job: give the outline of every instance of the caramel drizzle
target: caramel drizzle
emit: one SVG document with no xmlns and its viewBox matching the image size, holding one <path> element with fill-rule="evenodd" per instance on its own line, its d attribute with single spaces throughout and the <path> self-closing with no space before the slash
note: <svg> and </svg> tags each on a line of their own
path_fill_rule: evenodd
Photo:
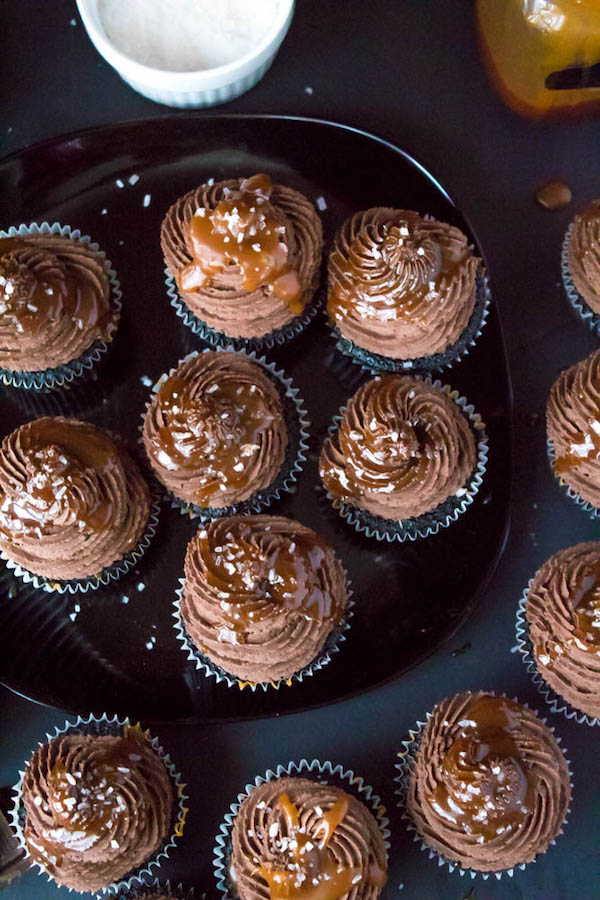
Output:
<svg viewBox="0 0 600 900">
<path fill-rule="evenodd" d="M 600 455 L 600 421 L 594 420 L 588 425 L 588 430 L 575 432 L 571 438 L 568 449 L 564 454 L 556 458 L 554 465 L 554 472 L 559 477 L 578 467 L 585 461 L 598 459 Z"/>
<path fill-rule="evenodd" d="M 232 265 L 240 268 L 245 291 L 253 292 L 262 286 L 271 289 L 276 296 L 287 303 L 294 316 L 303 312 L 302 291 L 298 272 L 289 266 L 289 250 L 285 241 L 286 233 L 285 220 L 271 202 L 273 185 L 269 175 L 259 174 L 244 180 L 238 190 L 224 189 L 224 196 L 213 210 L 200 207 L 189 223 L 189 234 L 193 255 L 192 261 L 179 272 L 178 284 L 184 293 L 211 285 L 212 279 Z"/>
<path fill-rule="evenodd" d="M 573 636 L 563 641 L 552 641 L 536 647 L 536 656 L 543 665 L 549 666 L 566 653 L 574 646 L 581 651 L 600 656 L 600 561 L 579 577 L 573 597 L 571 613 L 573 624 Z"/>
</svg>

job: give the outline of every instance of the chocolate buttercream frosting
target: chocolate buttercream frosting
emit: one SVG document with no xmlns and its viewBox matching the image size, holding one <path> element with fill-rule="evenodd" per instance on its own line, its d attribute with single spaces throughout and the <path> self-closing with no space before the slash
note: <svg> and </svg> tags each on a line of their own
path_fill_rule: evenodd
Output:
<svg viewBox="0 0 600 900">
<path fill-rule="evenodd" d="M 305 778 L 284 777 L 261 784 L 242 802 L 233 827 L 230 872 L 241 900 L 280 900 L 291 897 L 311 900 L 377 900 L 387 880 L 387 862 L 384 841 L 374 816 L 362 802 L 338 788 Z"/>
<path fill-rule="evenodd" d="M 177 498 L 200 507 L 223 508 L 243 501 L 272 484 L 284 461 L 288 439 L 281 400 L 277 385 L 261 366 L 242 355 L 231 352 L 208 351 L 182 362 L 173 374 L 169 375 L 154 395 L 144 420 L 143 437 L 147 455 L 157 477 Z"/>
<path fill-rule="evenodd" d="M 31 857 L 59 884 L 81 892 L 96 892 L 119 880 L 151 858 L 169 836 L 174 806 L 174 790 L 162 760 L 143 737 L 130 728 L 123 736 L 95 736 L 73 733 L 61 735 L 42 745 L 27 764 L 23 784 L 22 801 L 26 814 L 24 837 Z"/>
<path fill-rule="evenodd" d="M 288 678 L 313 661 L 322 649 L 330 632 L 343 619 L 348 599 L 348 588 L 344 570 L 333 550 L 315 532 L 298 522 L 279 516 L 258 515 L 254 516 L 233 516 L 212 522 L 198 532 L 189 543 L 185 560 L 185 580 L 181 602 L 181 614 L 186 631 L 200 652 L 228 673 L 244 681 L 259 683 Z"/>
<path fill-rule="evenodd" d="M 412 211 L 375 207 L 356 214 L 346 221 L 336 235 L 328 266 L 328 311 L 330 319 L 338 328 L 342 336 L 364 349 L 392 359 L 414 359 L 441 353 L 458 340 L 468 324 L 476 303 L 476 277 L 482 261 L 472 253 L 465 235 L 457 228 L 430 218 L 424 218 Z"/>
<path fill-rule="evenodd" d="M 550 729 L 530 710 L 511 700 L 479 692 L 457 694 L 436 706 L 424 729 L 411 772 L 407 798 L 407 809 L 423 841 L 446 859 L 456 862 L 463 868 L 487 872 L 499 871 L 530 862 L 539 854 L 544 852 L 561 831 L 568 810 L 571 790 L 567 763 Z"/>
<path fill-rule="evenodd" d="M 0 448 L 0 548 L 7 557 L 25 569 L 39 576 L 60 580 L 80 579 L 97 574 L 120 559 L 137 545 L 146 527 L 150 511 L 150 495 L 149 488 L 139 468 L 126 451 L 105 432 L 89 423 L 57 417 L 45 417 L 22 425 L 4 439 Z"/>
<path fill-rule="evenodd" d="M 15 371 L 39 371 L 56 367 L 76 359 L 98 339 L 106 339 L 118 313 L 110 305 L 110 282 L 102 257 L 86 244 L 70 237 L 52 234 L 32 234 L 0 239 L 0 367 Z"/>
<path fill-rule="evenodd" d="M 525 609 L 536 666 L 543 678 L 557 693 L 578 710 L 592 717 L 600 717 L 600 542 L 586 542 L 555 553 L 537 572 L 529 589 Z"/>
<path fill-rule="evenodd" d="M 591 309 L 596 313 L 600 315 L 600 200 L 595 200 L 585 209 L 575 217 L 568 241 L 567 252 L 568 267 L 575 287 Z"/>
<path fill-rule="evenodd" d="M 181 297 L 194 314 L 211 328 L 232 338 L 260 338 L 283 327 L 303 313 L 318 287 L 323 243 L 321 222 L 313 204 L 302 194 L 290 188 L 273 183 L 267 175 L 256 175 L 246 179 L 239 178 L 201 186 L 182 197 L 168 210 L 161 228 L 161 244 L 166 264 L 176 281 Z"/>
<path fill-rule="evenodd" d="M 584 359 L 562 372 L 551 388 L 546 411 L 547 432 L 554 449 L 554 472 L 560 479 L 594 507 L 600 507 L 600 349 Z"/>
<path fill-rule="evenodd" d="M 326 439 L 320 454 L 319 469 L 324 486 L 333 498 L 366 510 L 373 515 L 392 520 L 417 517 L 432 510 L 463 489 L 475 467 L 476 459 L 475 439 L 468 422 L 456 404 L 439 388 L 409 376 L 387 375 L 373 379 L 362 385 L 346 406 L 338 429 Z"/>
</svg>

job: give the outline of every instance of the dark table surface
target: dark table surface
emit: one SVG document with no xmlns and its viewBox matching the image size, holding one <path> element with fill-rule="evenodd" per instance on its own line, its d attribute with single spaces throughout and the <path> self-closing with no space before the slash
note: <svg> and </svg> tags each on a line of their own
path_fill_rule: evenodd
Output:
<svg viewBox="0 0 600 900">
<path fill-rule="evenodd" d="M 192 801 L 192 815 L 180 848 L 162 871 L 216 897 L 211 863 L 214 834 L 237 790 L 271 765 L 303 757 L 329 759 L 354 769 L 373 785 L 390 810 L 393 834 L 387 897 L 425 898 L 501 900 L 585 900 L 600 897 L 600 812 L 599 731 L 550 714 L 550 721 L 567 746 L 574 773 L 574 796 L 570 820 L 556 847 L 512 879 L 470 882 L 432 863 L 407 834 L 394 803 L 393 781 L 395 757 L 410 726 L 448 692 L 482 688 L 506 692 L 548 712 L 515 652 L 514 615 L 519 596 L 537 567 L 556 549 L 598 536 L 598 528 L 555 486 L 545 458 L 544 406 L 549 387 L 561 369 L 586 356 L 598 343 L 571 314 L 560 286 L 559 256 L 562 236 L 575 207 L 600 194 L 600 121 L 592 120 L 575 124 L 537 124 L 522 120 L 501 104 L 485 77 L 477 52 L 472 0 L 299 0 L 291 30 L 270 72 L 254 90 L 222 110 L 229 112 L 285 113 L 327 118 L 359 126 L 392 140 L 424 162 L 444 183 L 472 224 L 486 252 L 507 337 L 515 396 L 512 531 L 497 573 L 473 615 L 448 646 L 398 681 L 358 698 L 316 711 L 278 719 L 208 727 L 160 726 L 153 730 L 184 768 Z M 132 92 L 92 48 L 71 0 L 4 0 L 0 5 L 0 152 L 4 154 L 70 130 L 137 117 L 164 115 L 166 110 Z M 64 716 L 38 706 L 0 690 L 1 741 L 0 784 L 12 784 L 32 748 Z M 573 187 L 574 204 L 553 215 L 537 207 L 533 194 L 538 183 L 558 175 Z M 9 900 L 50 900 L 59 890 L 31 871 L 4 891 Z"/>
</svg>

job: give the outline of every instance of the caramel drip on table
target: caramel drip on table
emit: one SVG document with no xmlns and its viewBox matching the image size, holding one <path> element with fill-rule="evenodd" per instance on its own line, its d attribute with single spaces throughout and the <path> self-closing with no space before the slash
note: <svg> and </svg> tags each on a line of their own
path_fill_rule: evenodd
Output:
<svg viewBox="0 0 600 900">
<path fill-rule="evenodd" d="M 443 758 L 439 783 L 426 799 L 438 815 L 467 834 L 475 835 L 480 843 L 489 841 L 508 831 L 514 831 L 523 823 L 530 810 L 531 788 L 514 736 L 519 723 L 519 707 L 505 698 L 486 696 L 477 701 L 465 714 L 465 718 L 458 723 L 460 731 Z"/>
<path fill-rule="evenodd" d="M 243 181 L 238 190 L 225 189 L 223 198 L 213 210 L 199 209 L 188 225 L 194 260 L 179 273 L 179 286 L 182 291 L 192 291 L 210 284 L 213 277 L 232 265 L 240 267 L 245 290 L 252 292 L 263 286 L 269 286 L 277 296 L 288 304 L 293 314 L 299 314 L 304 310 L 301 302 L 302 290 L 297 272 L 289 266 L 289 252 L 285 240 L 285 220 L 271 203 L 272 183 L 268 175 L 259 174 Z"/>
</svg>

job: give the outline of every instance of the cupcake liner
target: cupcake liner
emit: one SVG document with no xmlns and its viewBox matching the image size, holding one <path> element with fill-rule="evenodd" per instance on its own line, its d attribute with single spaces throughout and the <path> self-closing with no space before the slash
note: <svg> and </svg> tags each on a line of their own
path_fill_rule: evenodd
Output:
<svg viewBox="0 0 600 900">
<path fill-rule="evenodd" d="M 196 670 L 201 671 L 208 677 L 214 677 L 217 683 L 225 682 L 228 687 L 237 687 L 241 690 L 248 688 L 254 693 L 258 688 L 265 691 L 271 688 L 278 690 L 284 685 L 291 686 L 295 681 L 300 683 L 306 678 L 312 676 L 330 662 L 332 655 L 340 651 L 340 644 L 346 640 L 346 634 L 351 626 L 350 621 L 353 615 L 354 601 L 349 597 L 343 619 L 329 634 L 322 649 L 312 661 L 291 676 L 267 682 L 252 682 L 239 679 L 216 664 L 207 656 L 199 651 L 186 631 L 181 612 L 181 603 L 185 579 L 179 579 L 180 586 L 176 592 L 176 599 L 173 604 L 176 636 L 189 660 L 195 664 Z M 347 578 L 350 595 L 351 593 L 350 584 Z"/>
<path fill-rule="evenodd" d="M 0 238 L 45 234 L 61 235 L 85 244 L 100 257 L 110 281 L 111 291 L 110 302 L 114 315 L 109 325 L 106 339 L 97 339 L 76 359 L 55 367 L 39 371 L 16 371 L 0 368 L 0 382 L 8 386 L 39 391 L 58 389 L 69 385 L 75 380 L 91 372 L 108 350 L 117 330 L 122 308 L 122 293 L 119 281 L 110 261 L 96 243 L 92 242 L 88 235 L 82 235 L 79 229 L 73 230 L 68 225 L 63 226 L 56 222 L 51 225 L 45 221 L 40 225 L 34 223 L 10 227 L 7 231 L 0 230 Z"/>
<path fill-rule="evenodd" d="M 125 727 L 136 729 L 143 735 L 164 763 L 172 783 L 177 802 L 174 810 L 173 831 L 153 857 L 127 877 L 113 883 L 97 892 L 95 896 L 104 896 L 121 891 L 132 891 L 136 885 L 145 885 L 145 877 L 152 876 L 154 870 L 160 868 L 164 859 L 170 858 L 170 852 L 176 845 L 177 841 L 182 835 L 188 812 L 185 802 L 188 798 L 185 792 L 186 785 L 182 782 L 181 777 L 170 757 L 160 745 L 157 738 L 151 738 L 149 732 L 142 730 L 139 723 L 131 725 L 130 720 L 104 714 L 99 717 L 90 714 L 86 717 L 78 716 L 74 722 L 65 721 L 62 727 L 55 726 L 54 733 L 46 733 L 47 742 L 65 733 L 74 733 L 96 735 L 122 735 Z M 25 857 L 30 858 L 24 835 L 26 815 L 22 802 L 22 793 L 25 770 L 19 772 L 19 779 L 13 790 L 15 795 L 13 807 L 10 813 L 11 823 L 21 847 L 25 852 Z M 47 874 L 41 866 L 32 860 L 30 866 L 37 866 L 41 874 Z M 47 875 L 49 882 L 54 880 Z"/>
<path fill-rule="evenodd" d="M 394 779 L 396 786 L 395 792 L 398 798 L 397 804 L 402 810 L 401 818 L 405 821 L 406 830 L 413 833 L 413 841 L 419 844 L 421 850 L 427 852 L 430 859 L 436 860 L 439 867 L 446 866 L 451 873 L 456 871 L 461 877 L 480 878 L 485 881 L 491 878 L 499 880 L 505 875 L 512 877 L 516 870 L 524 870 L 530 863 L 524 863 L 509 869 L 504 869 L 497 872 L 484 872 L 470 868 L 464 869 L 457 862 L 447 858 L 424 842 L 407 810 L 407 800 L 410 778 L 415 762 L 416 754 L 419 748 L 423 730 L 433 713 L 427 712 L 425 721 L 417 721 L 415 728 L 409 730 L 409 738 L 401 742 L 404 749 L 398 753 L 399 762 L 394 765 L 398 773 Z M 548 726 L 558 743 L 567 763 L 571 790 L 571 802 L 573 794 L 573 787 L 571 765 L 560 737 L 555 734 L 554 728 Z M 521 703 L 516 697 L 510 698 L 504 693 L 489 691 L 489 695 L 511 699 L 535 713 L 546 726 L 548 721 L 526 703 Z M 569 805 L 558 838 L 563 832 L 572 809 Z M 539 853 L 531 863 L 535 863 L 544 853 Z M 555 837 L 547 847 L 554 846 L 556 842 Z"/>
<path fill-rule="evenodd" d="M 600 518 L 600 509 L 593 506 L 590 502 L 585 500 L 572 488 L 555 475 L 554 470 L 554 465 L 556 456 L 553 443 L 549 437 L 547 439 L 547 452 L 549 462 L 553 476 L 558 480 L 559 485 L 566 495 L 582 508 L 593 519 Z"/>
<path fill-rule="evenodd" d="M 37 575 L 24 568 L 9 558 L 4 550 L 0 550 L 0 556 L 9 570 L 27 584 L 31 584 L 36 588 L 48 592 L 66 593 L 75 594 L 79 592 L 86 593 L 107 585 L 123 576 L 134 566 L 138 563 L 150 544 L 156 532 L 160 512 L 161 492 L 157 485 L 151 484 L 151 502 L 149 518 L 141 537 L 135 548 L 96 575 L 89 576 L 85 578 L 60 581 Z"/>
<path fill-rule="evenodd" d="M 591 716 L 574 707 L 562 697 L 546 682 L 537 666 L 529 633 L 529 628 L 525 612 L 527 599 L 533 579 L 531 579 L 519 602 L 516 618 L 516 628 L 517 648 L 523 662 L 535 685 L 544 698 L 551 712 L 564 715 L 568 719 L 573 720 L 580 724 L 586 724 L 590 726 L 600 725 L 600 719 Z"/>
<path fill-rule="evenodd" d="M 448 498 L 432 511 L 417 517 L 396 521 L 373 515 L 367 511 L 340 500 L 328 492 L 324 494 L 340 515 L 359 532 L 379 540 L 403 542 L 407 540 L 412 541 L 435 534 L 442 528 L 447 527 L 463 513 L 473 501 L 479 490 L 486 470 L 488 457 L 488 438 L 483 421 L 472 405 L 455 390 L 437 380 L 433 382 L 430 377 L 417 376 L 415 378 L 435 388 L 441 389 L 458 407 L 468 421 L 477 441 L 476 449 L 477 453 L 475 467 L 465 485 L 452 498 Z M 326 435 L 331 436 L 337 431 L 346 408 L 344 406 L 334 418 Z"/>
<path fill-rule="evenodd" d="M 600 334 L 600 315 L 593 311 L 581 294 L 580 294 L 575 286 L 569 269 L 568 258 L 568 247 L 573 228 L 573 223 L 571 223 L 568 228 L 563 241 L 561 253 L 561 272 L 564 289 L 568 300 L 574 311 L 587 327 L 595 334 Z"/>
<path fill-rule="evenodd" d="M 355 796 L 368 807 L 378 823 L 383 837 L 387 858 L 389 859 L 390 840 L 389 819 L 385 816 L 386 810 L 379 796 L 374 793 L 372 788 L 351 770 L 346 770 L 339 764 L 334 766 L 330 761 L 321 762 L 315 759 L 310 762 L 303 758 L 300 762 L 290 762 L 286 766 L 278 765 L 275 770 L 268 769 L 264 776 L 257 776 L 252 783 L 246 785 L 243 793 L 238 794 L 237 801 L 232 803 L 216 837 L 216 841 L 213 853 L 213 863 L 218 890 L 221 894 L 221 900 L 238 900 L 238 893 L 231 881 L 229 862 L 232 850 L 232 833 L 233 825 L 242 803 L 255 787 L 282 777 L 302 777 L 321 776 L 314 779 L 319 782 L 334 785 Z"/>
<path fill-rule="evenodd" d="M 491 296 L 488 277 L 485 271 L 478 271 L 476 283 L 476 299 L 474 308 L 467 326 L 454 344 L 450 345 L 444 352 L 407 360 L 390 358 L 367 350 L 342 335 L 337 325 L 330 325 L 333 335 L 336 339 L 336 346 L 339 351 L 367 371 L 373 374 L 418 372 L 429 373 L 439 372 L 450 367 L 464 358 L 477 341 L 488 318 Z"/>
<path fill-rule="evenodd" d="M 281 346 L 301 333 L 315 316 L 323 304 L 323 293 L 319 288 L 306 306 L 303 312 L 286 325 L 261 337 L 249 338 L 234 338 L 213 329 L 195 315 L 180 296 L 175 280 L 169 268 L 165 268 L 165 281 L 171 305 L 187 327 L 197 336 L 215 348 L 220 347 L 226 349 L 263 351 Z"/>
<path fill-rule="evenodd" d="M 176 367 L 161 376 L 152 389 L 150 399 L 146 404 L 142 417 L 140 431 L 143 435 L 143 423 L 153 398 L 165 381 L 176 371 L 177 367 L 202 353 L 217 352 L 233 352 L 261 366 L 275 383 L 281 399 L 288 436 L 285 458 L 280 470 L 273 482 L 267 487 L 253 494 L 242 502 L 229 506 L 217 508 L 200 507 L 178 498 L 170 490 L 165 489 L 173 508 L 193 519 L 198 518 L 203 522 L 218 519 L 228 515 L 264 512 L 275 501 L 279 500 L 282 494 L 295 492 L 297 479 L 306 461 L 309 436 L 309 421 L 304 403 L 293 383 L 281 370 L 262 356 L 257 356 L 254 351 L 234 350 L 227 348 L 217 348 L 194 351 L 183 358 Z"/>
<path fill-rule="evenodd" d="M 205 900 L 205 894 L 197 895 L 193 888 L 187 889 L 180 883 L 175 884 L 168 880 L 163 882 L 157 879 L 155 881 L 138 885 L 126 890 L 120 891 L 114 898 L 114 900 L 154 900 L 154 897 L 163 894 L 173 897 L 176 900 Z"/>
</svg>

